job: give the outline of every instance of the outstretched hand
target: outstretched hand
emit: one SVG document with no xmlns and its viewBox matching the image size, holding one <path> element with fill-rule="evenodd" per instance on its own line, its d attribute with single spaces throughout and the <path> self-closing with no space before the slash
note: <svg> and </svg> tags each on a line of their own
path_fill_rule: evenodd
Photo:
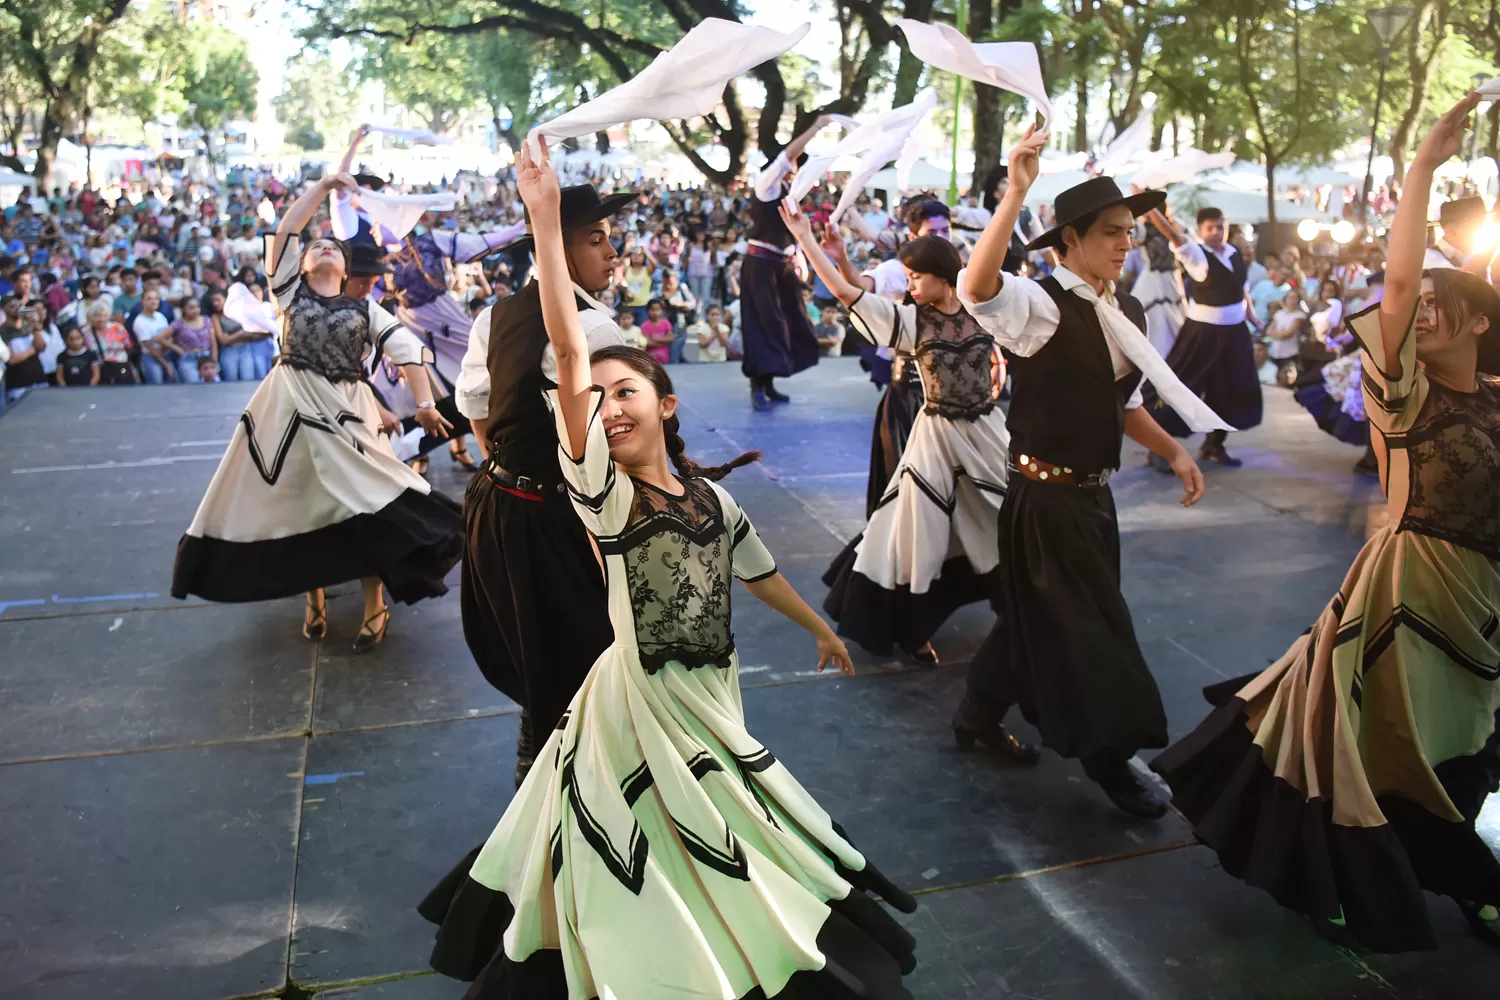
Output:
<svg viewBox="0 0 1500 1000">
<path fill-rule="evenodd" d="M 339 172 L 325 175 L 324 183 L 328 190 L 340 190 L 347 194 L 355 194 L 358 189 L 358 184 L 353 175 L 347 172 Z"/>
<path fill-rule="evenodd" d="M 779 205 L 778 210 L 784 223 L 793 236 L 800 242 L 813 241 L 813 234 L 811 220 L 801 211 L 800 206 L 789 197 L 785 197 Z"/>
<path fill-rule="evenodd" d="M 517 171 L 517 189 L 527 209 L 533 215 L 550 210 L 555 214 L 560 203 L 560 184 L 551 163 L 549 149 L 545 139 L 535 144 L 529 139 L 523 143 Z"/>
<path fill-rule="evenodd" d="M 827 634 L 817 639 L 817 646 L 819 657 L 817 669 L 820 673 L 830 662 L 836 665 L 841 676 L 854 676 L 856 672 L 849 652 L 845 643 L 829 630 Z"/>
<path fill-rule="evenodd" d="M 824 251 L 835 264 L 843 264 L 847 259 L 847 250 L 844 240 L 835 224 L 831 223 L 824 226 L 822 235 L 821 246 Z"/>
<path fill-rule="evenodd" d="M 1035 124 L 1031 124 L 1027 129 L 1021 140 L 1012 149 L 1008 157 L 1008 173 L 1010 188 L 1020 193 L 1027 192 L 1039 175 L 1040 171 L 1040 153 L 1046 146 L 1049 136 L 1047 132 L 1037 132 Z"/>
<path fill-rule="evenodd" d="M 1420 145 L 1413 162 L 1422 163 L 1430 167 L 1436 167 L 1460 152 L 1465 131 L 1468 127 L 1470 113 L 1480 104 L 1481 98 L 1476 92 L 1470 92 L 1438 119 Z"/>
<path fill-rule="evenodd" d="M 1201 470 L 1186 449 L 1182 449 L 1172 464 L 1172 470 L 1177 475 L 1186 491 L 1180 503 L 1185 507 L 1195 505 L 1204 496 L 1205 484 Z"/>
</svg>

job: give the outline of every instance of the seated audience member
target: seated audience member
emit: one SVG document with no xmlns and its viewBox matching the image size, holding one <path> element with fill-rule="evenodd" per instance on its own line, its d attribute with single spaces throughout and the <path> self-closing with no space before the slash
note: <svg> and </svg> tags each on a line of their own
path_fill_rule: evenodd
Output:
<svg viewBox="0 0 1500 1000">
<path fill-rule="evenodd" d="M 821 308 L 819 320 L 813 329 L 824 357 L 839 356 L 845 337 L 845 329 L 841 322 L 838 308 L 834 305 L 825 305 Z"/>
<path fill-rule="evenodd" d="M 699 362 L 722 362 L 727 360 L 731 329 L 725 321 L 722 307 L 716 304 L 708 307 L 705 319 L 688 328 L 688 335 L 696 337 L 699 347 Z"/>
<path fill-rule="evenodd" d="M 665 316 L 665 303 L 660 299 L 654 299 L 647 305 L 647 320 L 640 328 L 648 343 L 646 350 L 660 363 L 665 365 L 671 363 L 671 351 L 676 335 L 671 323 Z"/>
<path fill-rule="evenodd" d="M 644 350 L 650 345 L 645 335 L 635 323 L 635 309 L 628 306 L 617 311 L 617 322 L 625 343 L 630 346 Z"/>
</svg>

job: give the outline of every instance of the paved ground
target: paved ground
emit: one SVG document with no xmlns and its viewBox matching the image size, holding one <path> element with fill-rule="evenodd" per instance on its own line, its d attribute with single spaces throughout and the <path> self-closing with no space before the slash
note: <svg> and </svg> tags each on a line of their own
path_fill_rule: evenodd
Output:
<svg viewBox="0 0 1500 1000">
<path fill-rule="evenodd" d="M 387 644 L 366 658 L 347 654 L 360 616 L 357 590 L 347 586 L 330 601 L 332 637 L 316 646 L 301 639 L 299 601 L 224 607 L 167 598 L 172 557 L 249 391 L 227 386 L 43 391 L 5 413 L 0 433 L 0 999 L 215 1000 L 255 996 L 428 1000 L 461 996 L 455 984 L 424 973 L 431 932 L 412 909 L 425 890 L 497 821 L 509 798 L 516 708 L 480 679 L 460 636 L 457 595 L 396 611 Z M 987 628 L 987 613 L 971 608 L 936 640 L 947 665 L 933 670 L 872 663 L 852 681 L 812 674 L 812 645 L 746 598 L 735 613 L 750 724 L 892 877 L 919 890 L 922 907 L 910 920 L 922 964 L 909 983 L 921 999 L 1495 997 L 1500 960 L 1469 938 L 1455 908 L 1431 899 L 1447 942 L 1438 953 L 1382 958 L 1337 950 L 1260 894 L 1221 874 L 1178 817 L 1145 824 L 1119 815 L 1070 763 L 1049 755 L 1035 771 L 1014 771 L 953 750 L 945 725 L 962 683 L 961 663 Z M 1210 495 L 1184 512 L 1173 482 L 1148 472 L 1132 445 L 1115 489 L 1122 513 L 1126 590 L 1177 736 L 1203 717 L 1202 685 L 1267 664 L 1316 616 L 1374 521 L 1372 486 L 1349 473 L 1359 453 L 1320 434 L 1285 394 L 1272 389 L 1265 426 L 1231 441 L 1246 468 L 1209 471 Z M 769 414 L 752 414 L 730 365 L 680 370 L 689 451 L 709 460 L 759 446 L 766 461 L 727 480 L 793 582 L 817 601 L 819 573 L 860 521 L 874 391 L 849 361 L 827 363 L 786 385 L 798 402 Z M 463 483 L 439 456 L 433 481 L 456 496 Z"/>
</svg>

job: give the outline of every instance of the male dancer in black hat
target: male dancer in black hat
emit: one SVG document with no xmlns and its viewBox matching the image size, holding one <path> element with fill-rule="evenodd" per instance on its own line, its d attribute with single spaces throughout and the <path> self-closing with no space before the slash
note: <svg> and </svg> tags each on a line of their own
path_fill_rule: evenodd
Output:
<svg viewBox="0 0 1500 1000">
<path fill-rule="evenodd" d="M 1481 230 L 1489 215 L 1482 197 L 1470 196 L 1445 201 L 1440 207 L 1438 226 L 1441 230 L 1441 236 L 1429 228 L 1430 244 L 1425 253 L 1424 268 L 1445 267 L 1464 269 L 1478 251 L 1494 249 L 1481 246 Z M 1482 275 L 1489 260 L 1488 255 L 1480 254 L 1484 258 L 1469 269 Z"/>
<path fill-rule="evenodd" d="M 1149 221 L 1173 243 L 1173 252 L 1191 279 L 1184 321 L 1166 361 L 1179 379 L 1238 431 L 1256 426 L 1262 421 L 1262 391 L 1253 354 L 1253 340 L 1247 321 L 1245 282 L 1249 261 L 1225 239 L 1225 215 L 1217 208 L 1202 208 L 1197 214 L 1197 242 L 1192 240 L 1160 211 L 1150 213 Z M 1193 432 L 1170 405 L 1158 398 L 1154 385 L 1147 385 L 1145 400 L 1160 425 L 1175 437 L 1187 437 Z M 1243 462 L 1230 456 L 1224 446 L 1227 429 L 1207 433 L 1198 459 L 1238 468 Z M 1171 472 L 1158 458 L 1149 463 L 1160 472 Z"/>
<path fill-rule="evenodd" d="M 588 537 L 562 487 L 555 424 L 545 405 L 544 391 L 555 383 L 556 363 L 543 323 L 538 286 L 534 281 L 513 296 L 481 312 L 474 321 L 456 390 L 459 409 L 471 422 L 487 457 L 464 498 L 467 546 L 462 572 L 461 609 L 466 640 L 485 678 L 523 707 L 516 778 L 518 786 L 547 733 L 554 727 L 598 655 L 613 639 L 602 572 Z M 625 342 L 610 310 L 592 296 L 610 285 L 616 254 L 609 240 L 610 218 L 636 196 L 632 191 L 602 199 L 591 185 L 563 188 L 561 208 L 569 265 L 583 328 L 592 349 Z"/>
<path fill-rule="evenodd" d="M 748 237 L 749 249 L 742 265 L 740 280 L 742 292 L 740 303 L 743 347 L 742 371 L 750 381 L 752 407 L 767 410 L 772 402 L 790 402 L 790 398 L 775 388 L 773 378 L 790 376 L 817 363 L 820 352 L 810 319 L 801 301 L 801 286 L 792 267 L 797 245 L 780 217 L 779 207 L 807 143 L 831 120 L 820 116 L 807 131 L 797 136 L 756 178 L 751 208 L 752 224 Z"/>
<path fill-rule="evenodd" d="M 1158 690 L 1139 648 L 1120 586 L 1120 542 L 1109 478 L 1118 465 L 1124 435 L 1167 458 L 1185 486 L 1184 505 L 1195 503 L 1203 493 L 1202 475 L 1190 455 L 1139 405 L 1141 377 L 1156 379 L 1164 397 L 1202 429 L 1224 425 L 1178 381 L 1145 338 L 1145 315 L 1138 301 L 1112 292 L 1130 248 L 1135 218 L 1165 200 L 1161 191 L 1126 197 L 1109 177 L 1093 178 L 1056 198 L 1057 227 L 1033 241 L 1026 249 L 1055 248 L 1061 264 L 1041 282 L 1000 272 L 1026 193 L 1038 174 L 1040 151 L 1047 137 L 1029 132 L 1009 156 L 1009 187 L 959 279 L 958 292 L 971 313 L 1007 350 L 1014 389 L 1009 415 L 1012 472 L 1000 516 L 1001 617 L 971 665 L 968 689 L 952 725 L 963 749 L 977 741 L 1003 750 L 1011 740 L 1002 723 L 1006 711 L 1016 702 L 1041 732 L 1044 746 L 1081 760 L 1086 772 L 1121 810 L 1150 819 L 1165 814 L 1166 804 L 1132 772 L 1128 762 L 1140 748 L 1166 746 L 1166 721 Z"/>
</svg>

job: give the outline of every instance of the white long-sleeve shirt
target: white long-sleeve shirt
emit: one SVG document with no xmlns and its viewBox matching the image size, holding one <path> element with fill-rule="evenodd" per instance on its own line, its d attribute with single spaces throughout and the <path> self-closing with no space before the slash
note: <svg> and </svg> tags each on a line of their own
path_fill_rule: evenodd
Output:
<svg viewBox="0 0 1500 1000">
<path fill-rule="evenodd" d="M 493 307 L 486 307 L 476 317 L 470 329 L 468 345 L 461 363 L 461 370 L 455 385 L 455 404 L 460 413 L 471 419 L 486 419 L 489 413 L 490 381 L 488 366 L 489 342 Z M 575 282 L 573 286 L 576 293 L 588 303 L 589 308 L 580 310 L 580 320 L 591 353 L 603 347 L 627 343 L 610 309 L 587 292 Z M 542 362 L 543 375 L 550 381 L 556 382 L 557 368 L 555 353 L 549 342 L 543 353 Z"/>
<path fill-rule="evenodd" d="M 1173 245 L 1172 252 L 1192 280 L 1196 282 L 1207 281 L 1210 273 L 1207 254 L 1211 253 L 1227 269 L 1234 271 L 1233 259 L 1238 250 L 1227 242 L 1215 251 L 1205 245 L 1188 238 L 1182 245 Z M 1191 301 L 1186 302 L 1185 318 L 1217 325 L 1230 325 L 1246 322 L 1246 309 L 1243 299 L 1238 302 L 1221 306 L 1213 306 Z"/>
</svg>

